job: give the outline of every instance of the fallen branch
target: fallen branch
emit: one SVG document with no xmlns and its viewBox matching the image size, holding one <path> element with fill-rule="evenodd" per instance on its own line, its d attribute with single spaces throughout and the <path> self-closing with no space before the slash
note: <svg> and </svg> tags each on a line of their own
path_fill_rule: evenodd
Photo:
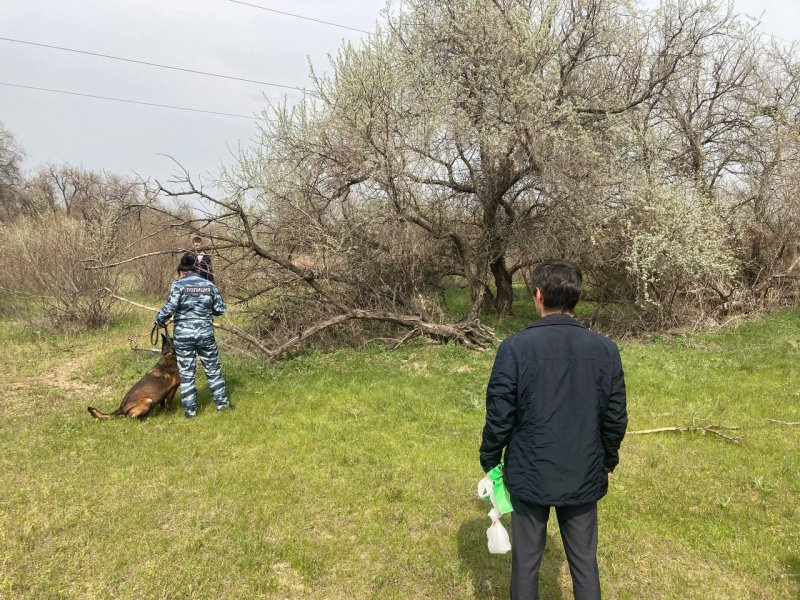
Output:
<svg viewBox="0 0 800 600">
<path fill-rule="evenodd" d="M 270 355 L 270 350 L 265 346 L 256 338 L 252 336 L 232 325 L 222 325 L 213 321 L 213 326 L 218 329 L 228 332 L 243 339 L 265 353 Z M 137 307 L 157 313 L 159 309 L 139 303 L 133 301 L 113 293 L 108 287 L 102 288 L 107 292 L 109 296 L 119 301 L 127 303 Z"/>
<path fill-rule="evenodd" d="M 380 311 L 371 311 L 354 309 L 313 325 L 295 335 L 276 348 L 269 348 L 259 339 L 231 324 L 225 325 L 213 323 L 215 328 L 228 332 L 246 341 L 265 355 L 269 361 L 275 360 L 303 341 L 328 328 L 352 320 L 379 321 L 393 323 L 410 329 L 410 333 L 400 341 L 403 343 L 416 335 L 425 335 L 441 343 L 455 341 L 471 349 L 483 349 L 496 342 L 497 338 L 493 330 L 483 325 L 478 321 L 463 321 L 453 324 L 443 324 L 427 321 L 420 316 Z M 104 288 L 111 298 L 157 313 L 156 308 L 135 302 L 115 294 L 108 288 Z"/>
<path fill-rule="evenodd" d="M 114 294 L 107 286 L 102 289 L 107 292 L 109 296 L 115 299 L 132 305 L 141 308 L 155 312 L 158 312 L 158 309 L 142 304 L 135 302 L 120 296 Z"/>
<path fill-rule="evenodd" d="M 497 341 L 495 334 L 491 329 L 482 325 L 478 322 L 462 322 L 454 324 L 440 324 L 427 321 L 418 316 L 380 311 L 371 311 L 355 309 L 348 312 L 340 314 L 318 323 L 300 332 L 273 350 L 265 350 L 270 360 L 274 360 L 308 338 L 330 327 L 352 320 L 382 321 L 396 324 L 411 329 L 410 334 L 402 339 L 403 343 L 415 335 L 425 335 L 441 343 L 452 341 L 458 342 L 471 349 L 482 349 Z"/>
<path fill-rule="evenodd" d="M 112 263 L 87 266 L 83 266 L 85 270 L 94 270 L 105 269 L 118 266 L 149 257 L 170 254 L 177 254 L 186 251 L 184 250 L 167 250 L 165 251 L 158 251 L 147 253 L 131 258 Z M 97 262 L 101 262 L 96 259 L 90 259 L 82 262 L 88 262 L 92 261 Z"/>
<path fill-rule="evenodd" d="M 800 426 L 800 422 L 789 422 L 773 419 L 767 419 L 767 421 L 787 426 Z"/>
<path fill-rule="evenodd" d="M 402 338 L 398 341 L 392 346 L 392 350 L 395 350 L 410 340 L 420 335 L 421 335 L 417 328 L 413 328 Z"/>
<path fill-rule="evenodd" d="M 248 351 L 243 348 L 236 346 L 222 339 L 217 340 L 217 341 L 221 349 L 252 359 L 259 359 L 258 355 Z"/>
<path fill-rule="evenodd" d="M 142 254 L 126 259 L 111 263 L 104 264 L 98 259 L 89 259 L 81 261 L 82 263 L 93 262 L 101 263 L 97 265 L 85 265 L 84 270 L 95 270 L 106 269 L 130 263 L 154 256 L 171 255 L 183 254 L 187 252 L 187 249 L 179 248 L 177 249 L 157 251 Z M 240 247 L 237 245 L 221 245 L 214 247 L 214 250 L 236 248 Z"/>
<path fill-rule="evenodd" d="M 219 329 L 230 333 L 246 341 L 263 353 L 269 354 L 270 350 L 257 338 L 240 329 L 232 324 L 224 325 L 214 322 L 213 326 Z"/>
<path fill-rule="evenodd" d="M 723 431 L 736 431 L 742 429 L 737 426 L 711 425 L 702 426 L 696 425 L 686 425 L 682 426 L 665 427 L 645 430 L 641 430 L 628 432 L 629 435 L 638 435 L 651 434 L 665 432 L 694 432 L 703 435 L 710 433 L 723 438 L 733 443 L 739 443 L 744 437 L 744 435 L 732 436 L 724 434 Z"/>
</svg>

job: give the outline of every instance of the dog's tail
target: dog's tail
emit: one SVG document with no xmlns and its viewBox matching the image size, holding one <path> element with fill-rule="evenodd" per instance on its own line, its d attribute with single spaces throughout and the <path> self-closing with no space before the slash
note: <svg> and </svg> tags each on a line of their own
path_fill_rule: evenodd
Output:
<svg viewBox="0 0 800 600">
<path fill-rule="evenodd" d="M 115 416 L 122 414 L 119 409 L 116 410 L 110 414 L 104 413 L 93 407 L 90 406 L 86 408 L 90 414 L 96 419 L 109 419 Z"/>
</svg>

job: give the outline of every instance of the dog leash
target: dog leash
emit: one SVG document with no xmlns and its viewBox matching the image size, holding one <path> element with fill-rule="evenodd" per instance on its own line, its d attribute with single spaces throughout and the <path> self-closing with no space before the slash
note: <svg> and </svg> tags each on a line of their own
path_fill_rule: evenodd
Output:
<svg viewBox="0 0 800 600">
<path fill-rule="evenodd" d="M 152 346 L 157 346 L 159 337 L 158 333 L 160 329 L 163 329 L 165 334 L 169 337 L 168 327 L 169 323 L 168 323 L 162 327 L 155 322 L 150 333 L 150 341 Z"/>
</svg>

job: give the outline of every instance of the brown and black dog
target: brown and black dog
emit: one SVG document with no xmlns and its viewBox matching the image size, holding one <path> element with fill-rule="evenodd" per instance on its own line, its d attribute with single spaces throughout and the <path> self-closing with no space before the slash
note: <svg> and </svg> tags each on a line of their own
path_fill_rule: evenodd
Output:
<svg viewBox="0 0 800 600">
<path fill-rule="evenodd" d="M 144 375 L 126 394 L 119 408 L 109 414 L 103 413 L 95 408 L 88 406 L 88 412 L 97 419 L 106 419 L 116 416 L 124 415 L 132 418 L 144 418 L 158 402 L 163 408 L 168 409 L 180 383 L 178 366 L 174 348 L 170 338 L 162 333 L 162 341 L 161 356 L 157 364 Z"/>
</svg>

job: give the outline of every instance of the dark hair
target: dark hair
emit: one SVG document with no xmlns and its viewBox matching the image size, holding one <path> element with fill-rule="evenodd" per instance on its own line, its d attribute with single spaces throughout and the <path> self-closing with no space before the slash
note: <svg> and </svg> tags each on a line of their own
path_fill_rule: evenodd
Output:
<svg viewBox="0 0 800 600">
<path fill-rule="evenodd" d="M 196 236 L 192 238 L 192 242 L 201 242 L 203 241 L 201 237 L 200 236 Z"/>
<path fill-rule="evenodd" d="M 537 265 L 532 272 L 532 285 L 535 289 L 539 289 L 543 297 L 545 309 L 552 310 L 572 311 L 580 298 L 582 283 L 582 274 L 579 268 L 574 262 L 564 259 L 549 259 Z"/>
<path fill-rule="evenodd" d="M 185 253 L 182 257 L 177 269 L 178 272 L 185 272 L 196 271 L 195 258 L 193 254 L 189 253 Z"/>
</svg>

